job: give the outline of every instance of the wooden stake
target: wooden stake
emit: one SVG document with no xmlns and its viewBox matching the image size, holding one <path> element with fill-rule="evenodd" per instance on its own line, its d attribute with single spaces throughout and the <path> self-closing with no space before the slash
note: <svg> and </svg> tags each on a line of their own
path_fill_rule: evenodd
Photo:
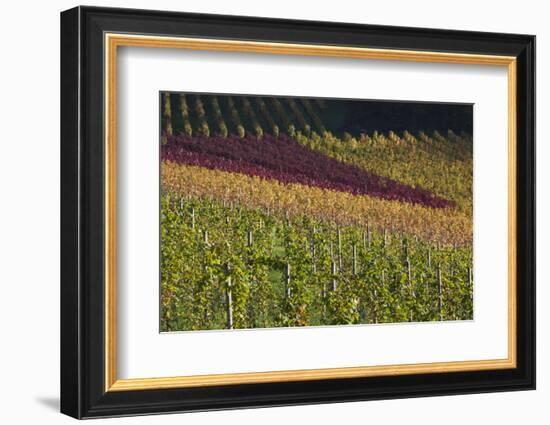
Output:
<svg viewBox="0 0 550 425">
<path fill-rule="evenodd" d="M 408 257 L 407 256 L 406 263 L 407 263 L 408 283 L 409 288 L 411 297 L 416 300 L 416 294 L 415 294 L 412 282 L 412 278 L 411 263 Z M 409 321 L 412 322 L 413 320 L 413 311 L 411 308 L 410 313 Z"/>
<path fill-rule="evenodd" d="M 337 263 L 333 262 L 331 264 L 332 283 L 332 291 L 336 291 L 337 287 L 336 274 L 336 264 Z"/>
<path fill-rule="evenodd" d="M 375 288 L 374 293 L 374 309 L 373 314 L 374 316 L 373 321 L 374 323 L 378 323 L 377 314 L 378 310 L 377 306 L 378 304 L 377 295 L 377 291 Z"/>
<path fill-rule="evenodd" d="M 356 246 L 357 245 L 353 244 L 353 266 L 352 270 L 354 276 L 355 275 L 357 274 L 357 253 Z"/>
<path fill-rule="evenodd" d="M 441 321 L 443 320 L 442 301 L 442 275 L 441 270 L 439 264 L 437 269 L 438 287 L 438 302 L 439 316 L 439 320 Z"/>
<path fill-rule="evenodd" d="M 342 268 L 342 250 L 341 235 L 341 231 L 339 227 L 337 230 L 338 252 L 338 262 L 339 270 L 343 269 Z"/>
<path fill-rule="evenodd" d="M 233 329 L 233 316 L 232 295 L 232 282 L 231 277 L 230 275 L 227 279 L 227 289 L 226 293 L 227 299 L 227 328 L 229 329 Z"/>
<path fill-rule="evenodd" d="M 312 269 L 315 274 L 316 271 L 316 265 L 315 261 L 316 253 L 316 246 L 315 239 L 316 229 L 314 225 L 313 230 L 313 232 L 311 245 L 312 265 Z"/>
<path fill-rule="evenodd" d="M 286 264 L 285 277 L 285 294 L 286 298 L 290 298 L 291 293 L 290 289 L 291 273 L 290 264 L 288 263 Z"/>
<path fill-rule="evenodd" d="M 323 282 L 323 286 L 321 294 L 322 294 L 322 298 L 324 302 L 323 301 L 322 311 L 323 318 L 326 319 L 327 313 L 327 305 L 326 301 L 327 295 L 327 284 Z"/>
</svg>

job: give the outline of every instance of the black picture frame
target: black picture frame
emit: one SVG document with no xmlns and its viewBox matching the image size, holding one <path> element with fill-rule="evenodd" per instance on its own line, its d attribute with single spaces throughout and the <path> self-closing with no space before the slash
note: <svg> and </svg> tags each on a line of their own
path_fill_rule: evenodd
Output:
<svg viewBox="0 0 550 425">
<path fill-rule="evenodd" d="M 528 35 L 489 33 L 260 18 L 90 7 L 77 7 L 61 13 L 61 412 L 76 418 L 81 418 L 321 403 L 535 389 L 535 37 Z M 130 33 L 305 44 L 513 56 L 517 58 L 517 361 L 517 367 L 512 369 L 286 382 L 114 392 L 105 392 L 104 291 L 104 180 L 105 172 L 104 155 L 104 36 L 105 32 Z"/>
</svg>

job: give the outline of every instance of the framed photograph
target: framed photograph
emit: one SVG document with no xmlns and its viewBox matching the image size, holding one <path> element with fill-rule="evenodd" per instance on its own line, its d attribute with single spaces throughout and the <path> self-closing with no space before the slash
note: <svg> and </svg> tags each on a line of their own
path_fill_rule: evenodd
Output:
<svg viewBox="0 0 550 425">
<path fill-rule="evenodd" d="M 535 129 L 535 36 L 87 7 L 78 7 L 61 13 L 61 193 L 62 197 L 61 360 L 61 412 L 79 418 L 535 389 Z"/>
</svg>

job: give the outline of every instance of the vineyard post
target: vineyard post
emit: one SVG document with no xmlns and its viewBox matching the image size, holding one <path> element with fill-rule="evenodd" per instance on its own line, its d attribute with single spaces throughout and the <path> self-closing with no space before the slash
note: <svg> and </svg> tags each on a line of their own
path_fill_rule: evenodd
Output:
<svg viewBox="0 0 550 425">
<path fill-rule="evenodd" d="M 428 264 L 428 268 L 431 268 L 431 243 L 429 243 L 428 246 L 428 251 L 427 258 Z"/>
<path fill-rule="evenodd" d="M 316 250 L 315 238 L 316 232 L 316 228 L 315 226 L 313 227 L 312 236 L 311 248 L 312 262 L 312 270 L 314 274 L 316 271 L 316 262 L 315 264 Z"/>
<path fill-rule="evenodd" d="M 378 306 L 378 297 L 377 290 L 375 287 L 374 292 L 374 302 L 373 317 L 373 321 L 375 324 L 378 323 L 377 315 L 378 311 L 377 304 Z"/>
<path fill-rule="evenodd" d="M 191 215 L 191 220 L 192 218 L 191 224 L 191 228 L 194 229 L 195 229 L 195 210 L 196 209 L 192 208 Z"/>
<path fill-rule="evenodd" d="M 407 257 L 406 261 L 407 267 L 407 279 L 411 297 L 414 301 L 415 297 L 416 299 L 415 295 L 412 282 L 411 263 L 409 258 Z M 412 323 L 413 319 L 413 309 L 411 307 L 410 313 L 410 317 L 409 319 Z"/>
<path fill-rule="evenodd" d="M 376 288 L 375 287 L 374 294 L 374 323 L 378 323 L 378 292 Z M 384 288 L 385 282 L 385 272 L 386 271 L 382 270 L 380 278 L 380 284 L 381 288 Z"/>
<path fill-rule="evenodd" d="M 384 227 L 383 236 L 383 247 L 385 247 L 387 243 L 387 231 L 386 227 Z"/>
<path fill-rule="evenodd" d="M 337 289 L 336 272 L 337 272 L 336 267 L 336 263 L 333 261 L 331 264 L 332 285 L 332 291 L 336 291 Z"/>
<path fill-rule="evenodd" d="M 286 264 L 285 275 L 285 296 L 286 298 L 290 298 L 291 293 L 290 292 L 291 272 L 289 263 Z"/>
<path fill-rule="evenodd" d="M 252 247 L 253 241 L 252 231 L 250 230 L 248 230 L 247 237 L 247 244 L 249 248 Z"/>
<path fill-rule="evenodd" d="M 208 231 L 206 228 L 204 231 L 204 241 L 205 245 L 207 245 L 208 247 L 209 243 L 208 235 Z"/>
<path fill-rule="evenodd" d="M 437 269 L 438 287 L 438 302 L 439 316 L 439 320 L 441 321 L 443 320 L 442 301 L 442 274 L 441 269 L 439 264 Z"/>
<path fill-rule="evenodd" d="M 354 276 L 357 274 L 357 252 L 355 242 L 353 245 L 353 265 L 352 272 Z"/>
<path fill-rule="evenodd" d="M 338 253 L 338 262 L 339 270 L 342 270 L 342 251 L 341 234 L 341 230 L 338 226 L 337 233 Z"/>
<path fill-rule="evenodd" d="M 227 293 L 226 291 L 227 299 L 227 325 L 228 329 L 233 329 L 233 316 L 232 295 L 232 281 L 231 276 L 228 276 L 227 281 Z"/>
</svg>

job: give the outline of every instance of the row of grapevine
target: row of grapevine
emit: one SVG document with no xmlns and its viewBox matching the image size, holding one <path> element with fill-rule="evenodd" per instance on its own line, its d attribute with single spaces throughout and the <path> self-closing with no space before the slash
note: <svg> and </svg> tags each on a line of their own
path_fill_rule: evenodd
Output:
<svg viewBox="0 0 550 425">
<path fill-rule="evenodd" d="M 293 137 L 300 135 L 308 137 L 318 137 L 329 136 L 338 139 L 327 130 L 321 117 L 326 103 L 323 99 L 271 98 L 256 96 L 223 96 L 163 93 L 161 99 L 162 121 L 162 132 L 167 135 L 184 133 L 189 136 L 193 134 L 206 134 L 219 135 L 223 137 L 227 134 L 234 134 L 243 137 L 247 134 L 257 135 L 286 133 Z M 370 137 L 365 133 L 356 138 L 349 134 L 344 134 L 343 138 L 346 142 L 351 141 L 355 144 L 365 142 L 387 143 L 412 145 L 444 155 L 450 159 L 471 160 L 472 152 L 471 136 L 466 134 L 458 135 L 449 130 L 446 136 L 435 131 L 430 134 L 421 131 L 415 136 L 405 130 L 401 136 L 391 131 L 385 137 L 376 132 Z M 195 108 L 189 108 L 192 103 Z M 225 122 L 223 116 L 228 117 Z M 255 110 L 258 105 L 259 111 Z M 211 114 L 206 112 L 212 110 Z"/>
<path fill-rule="evenodd" d="M 298 128 L 302 131 L 307 135 L 311 135 L 311 127 L 306 119 L 302 110 L 300 106 L 296 100 L 290 97 L 287 101 L 288 104 L 292 113 L 293 120 L 298 124 Z"/>
<path fill-rule="evenodd" d="M 281 131 L 293 135 L 298 131 L 310 135 L 313 128 L 322 135 L 326 130 L 319 115 L 321 110 L 316 102 L 311 102 L 307 99 L 249 97 L 233 96 L 211 96 L 191 94 L 177 94 L 163 93 L 161 101 L 162 117 L 162 131 L 167 135 L 184 133 L 189 136 L 196 134 L 215 134 L 223 137 L 227 134 L 234 134 L 242 137 L 246 134 L 253 134 L 260 138 L 265 132 L 277 136 Z M 212 111 L 213 116 L 209 116 L 208 110 Z M 228 118 L 227 122 L 223 120 L 224 115 Z M 256 113 L 256 105 L 259 109 Z"/>
<path fill-rule="evenodd" d="M 206 116 L 206 112 L 202 101 L 200 96 L 195 96 L 195 110 L 198 121 L 199 129 L 199 134 L 208 137 L 210 134 L 210 130 Z"/>
<path fill-rule="evenodd" d="M 231 133 L 243 137 L 247 134 L 272 134 L 276 136 L 281 132 L 307 139 L 314 144 L 319 140 L 325 140 L 338 147 L 340 141 L 346 144 L 340 147 L 345 150 L 363 148 L 383 147 L 390 149 L 397 147 L 413 153 L 417 150 L 438 160 L 443 160 L 449 163 L 458 160 L 466 164 L 472 163 L 472 145 L 471 136 L 466 134 L 457 135 L 451 129 L 445 136 L 436 131 L 429 134 L 420 130 L 416 136 L 405 130 L 401 135 L 391 131 L 385 135 L 375 131 L 371 136 L 362 133 L 358 139 L 348 134 L 343 140 L 327 132 L 319 115 L 321 110 L 316 102 L 306 99 L 265 98 L 259 97 L 245 97 L 182 95 L 163 93 L 162 98 L 162 128 L 165 135 L 182 133 L 188 136 L 196 134 L 210 134 L 225 137 Z M 190 101 L 195 104 L 195 108 L 189 108 Z M 235 99 L 243 99 L 237 106 Z M 259 112 L 254 112 L 255 106 L 259 106 Z M 208 110 L 212 110 L 210 114 L 204 112 Z M 223 121 L 225 116 L 229 121 Z"/>
<path fill-rule="evenodd" d="M 185 95 L 181 94 L 180 97 L 180 109 L 182 118 L 183 128 L 183 132 L 188 136 L 192 136 L 193 134 L 192 126 L 190 121 L 189 110 Z"/>
<path fill-rule="evenodd" d="M 163 331 L 178 330 L 291 326 L 472 319 L 472 268 L 471 247 L 439 246 L 389 229 L 379 232 L 367 226 L 342 226 L 304 216 L 291 216 L 260 208 L 248 208 L 241 204 L 216 198 L 182 196 L 165 192 L 162 197 L 161 302 Z"/>
<path fill-rule="evenodd" d="M 162 128 L 163 132 L 167 135 L 173 135 L 171 104 L 171 97 L 169 93 L 164 93 L 161 98 L 162 106 Z"/>
<path fill-rule="evenodd" d="M 303 146 L 295 140 L 283 135 L 276 139 L 272 136 L 265 136 L 264 143 L 259 143 L 257 139 L 261 134 L 257 133 L 256 137 L 239 138 L 234 136 L 226 138 L 218 137 L 197 137 L 189 138 L 185 136 L 172 137 L 162 150 L 162 160 L 188 165 L 198 165 L 210 168 L 275 179 L 287 183 L 297 183 L 357 194 L 364 194 L 385 199 L 420 204 L 437 208 L 445 208 L 453 206 L 451 202 L 435 196 L 431 193 L 422 189 L 404 185 L 394 180 L 382 178 L 359 167 L 347 164 Z"/>
<path fill-rule="evenodd" d="M 263 130 L 260 124 L 249 99 L 246 97 L 242 97 L 241 99 L 243 107 L 243 111 L 248 121 L 248 127 L 253 129 L 255 136 L 259 139 L 261 139 L 263 135 Z"/>
<path fill-rule="evenodd" d="M 214 116 L 214 120 L 216 121 L 219 131 L 220 137 L 226 137 L 229 135 L 229 131 L 224 119 L 220 105 L 217 97 L 215 95 L 212 99 L 211 105 L 213 110 Z"/>
<path fill-rule="evenodd" d="M 256 103 L 258 107 L 262 117 L 267 126 L 266 128 L 270 129 L 270 133 L 277 137 L 278 137 L 280 132 L 279 125 L 275 121 L 263 98 L 258 96 L 256 99 Z"/>
<path fill-rule="evenodd" d="M 295 126 L 289 116 L 285 108 L 282 103 L 282 101 L 277 98 L 272 98 L 274 99 L 270 99 L 273 110 L 275 114 L 274 114 L 281 123 L 284 131 L 292 137 L 295 132 Z"/>
<path fill-rule="evenodd" d="M 295 104 L 300 103 L 304 122 L 311 122 L 315 131 L 302 131 L 291 113 L 292 109 L 283 98 L 250 97 L 246 109 L 240 97 L 216 96 L 170 95 L 166 93 L 161 96 L 163 107 L 162 121 L 164 136 L 162 140 L 165 145 L 171 138 L 170 133 L 178 133 L 181 128 L 185 137 L 201 137 L 207 127 L 210 137 L 218 135 L 225 139 L 235 133 L 244 138 L 256 138 L 261 133 L 264 141 L 268 139 L 271 132 L 280 143 L 285 137 L 279 137 L 280 133 L 288 132 L 301 144 L 310 149 L 345 163 L 356 166 L 383 177 L 402 182 L 410 186 L 427 190 L 437 196 L 451 201 L 463 212 L 471 217 L 473 177 L 472 142 L 471 136 L 463 133 L 459 135 L 450 130 L 444 135 L 437 132 L 418 132 L 414 134 L 406 131 L 400 134 L 395 132 L 362 134 L 358 138 L 348 134 L 344 140 L 328 132 L 321 133 L 315 118 L 322 109 L 321 103 L 304 99 L 295 100 Z M 196 108 L 198 96 L 202 107 Z M 200 121 L 197 112 L 204 112 Z M 244 112 L 251 109 L 254 115 Z"/>
<path fill-rule="evenodd" d="M 466 135 L 460 136 L 450 131 L 446 138 L 437 132 L 437 141 L 423 132 L 419 132 L 418 137 L 406 131 L 401 136 L 394 132 L 382 133 L 376 131 L 371 135 L 363 134 L 360 139 L 352 138 L 346 141 L 326 132 L 322 137 L 315 133 L 308 137 L 302 134 L 296 135 L 296 140 L 304 146 L 345 163 L 356 165 L 377 174 L 405 183 L 414 187 L 421 187 L 430 191 L 436 195 L 453 201 L 465 213 L 472 215 L 473 162 L 471 140 Z"/>
<path fill-rule="evenodd" d="M 358 196 L 351 193 L 298 184 L 288 183 L 272 179 L 273 173 L 264 173 L 260 176 L 242 174 L 250 169 L 238 164 L 228 167 L 231 171 L 219 170 L 220 163 L 206 163 L 202 160 L 195 165 L 181 165 L 169 160 L 162 162 L 162 186 L 167 189 L 183 196 L 189 194 L 200 197 L 213 196 L 244 204 L 251 208 L 262 208 L 272 211 L 286 212 L 291 216 L 306 215 L 317 219 L 338 223 L 342 225 L 357 225 L 364 226 L 368 223 L 379 231 L 389 227 L 426 240 L 438 241 L 445 244 L 468 245 L 472 240 L 472 218 L 455 208 L 434 208 L 427 206 L 366 196 Z M 208 169 L 204 164 L 215 166 Z"/>
<path fill-rule="evenodd" d="M 302 99 L 302 104 L 307 112 L 310 118 L 313 123 L 315 130 L 318 134 L 322 135 L 326 133 L 326 129 L 320 117 L 319 118 L 319 113 L 316 108 L 316 104 L 312 103 L 309 99 Z"/>
<path fill-rule="evenodd" d="M 236 129 L 236 133 L 239 137 L 243 137 L 246 135 L 246 131 L 241 120 L 241 117 L 233 99 L 233 97 L 226 97 L 227 105 L 232 122 L 233 127 Z"/>
</svg>

